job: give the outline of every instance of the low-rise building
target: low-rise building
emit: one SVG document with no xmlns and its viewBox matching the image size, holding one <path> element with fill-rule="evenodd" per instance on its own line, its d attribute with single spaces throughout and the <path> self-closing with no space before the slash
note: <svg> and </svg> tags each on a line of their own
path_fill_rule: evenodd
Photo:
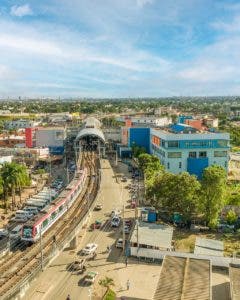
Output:
<svg viewBox="0 0 240 300">
<path fill-rule="evenodd" d="M 66 128 L 62 127 L 50 127 L 46 128 L 38 128 L 36 131 L 36 147 L 48 147 L 50 151 L 51 154 L 59 155 L 63 154 L 64 150 L 64 145 L 66 137 Z"/>
<path fill-rule="evenodd" d="M 39 125 L 40 123 L 40 121 L 38 122 L 26 119 L 21 119 L 17 120 L 5 121 L 4 124 L 5 129 L 10 130 L 16 130 L 22 128 L 34 127 Z"/>
<path fill-rule="evenodd" d="M 230 138 L 228 133 L 198 132 L 193 128 L 189 126 L 180 124 L 181 125 L 175 125 L 168 130 L 163 130 L 151 129 L 150 146 L 150 152 L 158 157 L 163 165 L 165 166 L 166 170 L 176 174 L 186 171 L 197 176 L 199 178 L 201 178 L 203 170 L 207 167 L 213 165 L 218 165 L 223 167 L 228 172 L 229 151 L 230 145 L 229 146 Z"/>
<path fill-rule="evenodd" d="M 130 240 L 130 252 L 131 256 L 135 256 L 139 258 L 146 258 L 159 259 L 162 250 L 172 250 L 172 245 L 173 227 L 166 225 L 159 224 L 153 223 L 149 223 L 140 221 L 140 222 L 136 224 L 132 233 Z"/>
<path fill-rule="evenodd" d="M 118 116 L 117 121 L 125 122 L 127 118 L 128 122 L 131 122 L 132 126 L 142 126 L 157 127 L 161 127 L 166 126 L 172 123 L 172 121 L 171 117 L 163 116 L 165 117 L 157 117 L 153 115 L 154 116 L 125 116 L 119 117 Z"/>
</svg>

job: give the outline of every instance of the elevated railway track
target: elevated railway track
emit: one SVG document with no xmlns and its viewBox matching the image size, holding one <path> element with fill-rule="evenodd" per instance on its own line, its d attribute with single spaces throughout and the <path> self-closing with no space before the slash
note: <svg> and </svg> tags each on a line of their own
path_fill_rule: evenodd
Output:
<svg viewBox="0 0 240 300">
<path fill-rule="evenodd" d="M 61 250 L 66 243 L 67 236 L 74 230 L 81 220 L 85 217 L 88 212 L 89 208 L 94 200 L 98 190 L 98 181 L 95 176 L 98 172 L 99 164 L 98 158 L 95 152 L 83 152 L 81 158 L 78 163 L 81 168 L 87 168 L 87 173 L 88 175 L 83 189 L 74 203 L 68 211 L 56 222 L 48 229 L 42 237 L 41 247 L 40 246 L 40 241 L 28 246 L 23 242 L 20 243 L 17 250 L 10 255 L 7 260 L 2 262 L 0 268 L 0 299 L 12 299 L 21 289 L 21 285 L 24 285 L 32 275 L 41 270 L 41 256 L 45 265 L 47 264 L 48 258 L 52 256 L 53 251 Z M 40 249 L 42 247 L 42 256 Z"/>
</svg>

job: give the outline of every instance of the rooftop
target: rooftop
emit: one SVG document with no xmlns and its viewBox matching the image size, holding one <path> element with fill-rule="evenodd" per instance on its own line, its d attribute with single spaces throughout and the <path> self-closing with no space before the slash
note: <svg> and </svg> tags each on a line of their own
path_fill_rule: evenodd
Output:
<svg viewBox="0 0 240 300">
<path fill-rule="evenodd" d="M 223 255 L 224 247 L 224 245 L 222 241 L 209 239 L 201 238 L 197 237 L 196 240 L 195 245 L 194 254 L 201 255 L 224 256 Z"/>
<path fill-rule="evenodd" d="M 171 247 L 172 238 L 173 232 L 173 228 L 169 226 L 165 225 L 161 225 L 153 223 L 141 222 L 139 222 L 138 229 L 137 231 L 137 225 L 135 225 L 135 227 L 131 237 L 131 243 L 137 243 L 137 239 L 140 245 L 148 245 L 154 247 L 165 249 L 170 249 Z"/>
<path fill-rule="evenodd" d="M 165 256 L 162 267 L 159 280 L 155 294 L 153 300 L 187 300 L 191 299 L 198 300 L 211 300 L 211 264 L 209 260 L 196 259 L 190 258 L 183 258 L 171 256 Z"/>
<path fill-rule="evenodd" d="M 230 264 L 229 269 L 230 283 L 232 300 L 239 300 L 240 298 L 240 265 L 232 264 Z"/>
</svg>

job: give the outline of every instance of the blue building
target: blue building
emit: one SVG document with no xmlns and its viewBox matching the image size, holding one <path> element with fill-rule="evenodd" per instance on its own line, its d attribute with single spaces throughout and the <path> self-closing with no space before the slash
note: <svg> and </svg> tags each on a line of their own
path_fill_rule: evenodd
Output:
<svg viewBox="0 0 240 300">
<path fill-rule="evenodd" d="M 134 145 L 136 145 L 140 147 L 144 147 L 145 148 L 147 153 L 150 153 L 150 128 L 140 128 L 136 127 L 136 128 L 133 127 L 128 129 L 129 130 L 128 135 L 128 146 L 131 147 Z"/>
<path fill-rule="evenodd" d="M 157 156 L 165 167 L 167 171 L 177 174 L 186 171 L 197 176 L 199 178 L 201 178 L 204 168 L 215 164 L 221 166 L 227 170 L 228 170 L 229 151 L 230 145 L 229 146 L 230 137 L 228 133 L 200 132 L 196 132 L 188 126 L 179 132 L 175 126 L 172 131 L 164 130 L 151 129 L 150 136 L 150 153 L 151 153 Z"/>
</svg>

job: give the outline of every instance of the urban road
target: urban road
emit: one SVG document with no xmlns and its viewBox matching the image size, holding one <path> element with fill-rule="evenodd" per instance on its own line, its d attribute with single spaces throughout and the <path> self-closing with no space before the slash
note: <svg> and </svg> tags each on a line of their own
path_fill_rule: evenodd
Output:
<svg viewBox="0 0 240 300">
<path fill-rule="evenodd" d="M 109 221 L 111 211 L 115 209 L 122 210 L 124 204 L 126 208 L 130 197 L 127 186 L 131 182 L 129 177 L 128 182 L 121 183 L 120 177 L 118 181 L 108 160 L 102 160 L 102 178 L 100 192 L 95 204 L 102 204 L 104 208 L 100 211 L 92 211 L 88 227 L 96 220 L 100 220 L 104 226 L 102 230 L 96 229 L 92 231 L 84 229 L 79 235 L 79 241 L 78 248 L 74 250 L 67 249 L 56 258 L 51 264 L 36 280 L 32 282 L 23 299 L 26 300 L 54 299 L 65 300 L 69 294 L 72 300 L 80 300 L 94 299 L 95 296 L 102 296 L 104 291 L 99 285 L 98 281 L 106 276 L 113 278 L 115 284 L 114 288 L 118 296 L 122 296 L 135 297 L 135 299 L 152 299 L 160 272 L 160 265 L 147 265 L 149 276 L 146 276 L 146 265 L 140 264 L 135 260 L 130 260 L 126 268 L 125 260 L 123 256 L 122 250 L 115 247 L 115 242 L 121 235 L 121 228 L 113 229 Z M 82 275 L 78 275 L 67 270 L 69 265 L 74 261 L 82 257 L 79 251 L 88 243 L 98 243 L 97 255 L 95 259 L 87 261 L 86 265 L 87 271 Z M 84 283 L 83 278 L 88 271 L 97 271 L 98 275 L 94 284 L 89 286 Z M 118 169 L 118 174 L 127 174 L 127 167 L 121 163 Z M 134 218 L 134 210 L 127 208 L 125 211 L 125 217 L 130 218 Z M 127 290 L 126 282 L 129 278 L 130 284 L 130 288 Z M 112 247 L 110 253 L 107 250 L 108 245 Z"/>
</svg>

